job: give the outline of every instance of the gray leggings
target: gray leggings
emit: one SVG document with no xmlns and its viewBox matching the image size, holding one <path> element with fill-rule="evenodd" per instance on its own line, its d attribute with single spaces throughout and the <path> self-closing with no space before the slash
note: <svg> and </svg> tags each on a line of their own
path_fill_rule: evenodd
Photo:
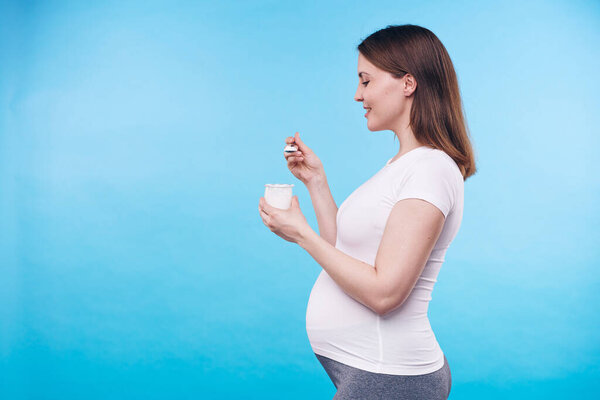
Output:
<svg viewBox="0 0 600 400">
<path fill-rule="evenodd" d="M 421 400 L 446 400 L 449 395 L 452 383 L 450 369 L 445 356 L 444 357 L 444 364 L 442 368 L 431 373 L 420 375 L 395 375 L 375 373 L 355 368 L 323 356 L 315 354 L 329 376 L 337 390 L 333 400 L 369 400 L 373 399 L 384 400 L 392 399 Z"/>
</svg>

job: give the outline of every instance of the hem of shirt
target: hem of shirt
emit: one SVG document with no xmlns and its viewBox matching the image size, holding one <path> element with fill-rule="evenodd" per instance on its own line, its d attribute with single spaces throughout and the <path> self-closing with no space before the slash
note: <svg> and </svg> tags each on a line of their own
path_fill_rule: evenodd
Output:
<svg viewBox="0 0 600 400">
<path fill-rule="evenodd" d="M 440 359 L 434 364 L 426 368 L 419 368 L 403 366 L 390 366 L 368 362 L 363 360 L 359 360 L 322 349 L 313 347 L 313 351 L 314 353 L 337 361 L 351 367 L 374 373 L 394 375 L 422 375 L 436 372 L 444 366 L 444 354 L 442 353 L 441 361 Z"/>
<path fill-rule="evenodd" d="M 451 206 L 448 211 L 445 212 L 443 209 L 445 207 L 439 203 L 436 197 L 430 193 L 422 192 L 418 192 L 420 193 L 402 195 L 396 202 L 407 199 L 418 199 L 423 200 L 433 205 L 440 210 L 446 219 L 452 210 Z"/>
</svg>

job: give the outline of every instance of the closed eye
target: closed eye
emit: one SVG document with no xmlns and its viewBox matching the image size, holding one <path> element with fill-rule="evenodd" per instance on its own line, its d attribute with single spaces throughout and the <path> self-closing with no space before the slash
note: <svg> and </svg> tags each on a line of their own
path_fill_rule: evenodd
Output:
<svg viewBox="0 0 600 400">
<path fill-rule="evenodd" d="M 361 83 L 366 86 L 368 86 L 366 85 L 370 82 L 368 81 Z"/>
</svg>

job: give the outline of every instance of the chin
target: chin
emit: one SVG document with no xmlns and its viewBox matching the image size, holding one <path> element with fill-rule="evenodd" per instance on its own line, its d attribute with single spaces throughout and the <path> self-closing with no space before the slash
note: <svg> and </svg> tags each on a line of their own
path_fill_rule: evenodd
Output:
<svg viewBox="0 0 600 400">
<path fill-rule="evenodd" d="M 367 122 L 367 129 L 368 127 L 369 131 L 374 132 L 386 130 L 383 128 L 378 126 L 371 123 L 370 124 L 368 120 Z"/>
</svg>

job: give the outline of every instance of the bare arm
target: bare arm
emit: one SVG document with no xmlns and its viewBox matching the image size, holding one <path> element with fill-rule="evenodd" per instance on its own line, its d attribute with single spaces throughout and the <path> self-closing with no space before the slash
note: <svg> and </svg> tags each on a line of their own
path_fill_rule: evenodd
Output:
<svg viewBox="0 0 600 400">
<path fill-rule="evenodd" d="M 298 244 L 306 250 L 341 288 L 348 295 L 380 315 L 384 315 L 402 305 L 413 289 L 442 230 L 445 219 L 443 213 L 433 205 L 423 200 L 410 198 L 398 202 L 393 208 L 387 222 L 376 258 L 374 266 L 352 257 L 327 243 L 311 229 L 307 230 Z"/>
<path fill-rule="evenodd" d="M 287 137 L 285 141 L 288 144 L 292 144 L 297 146 L 297 151 L 289 153 L 283 152 L 288 163 L 288 167 L 294 176 L 304 183 L 309 191 L 317 219 L 319 227 L 320 236 L 328 243 L 335 247 L 337 230 L 336 223 L 337 207 L 330 191 L 327 180 L 321 160 L 317 156 L 301 139 L 297 131 L 294 137 Z"/>
<path fill-rule="evenodd" d="M 337 227 L 336 217 L 338 208 L 332 196 L 325 174 L 320 175 L 305 185 L 309 191 L 317 219 L 318 223 L 320 236 L 330 244 L 335 247 L 336 243 Z"/>
</svg>

